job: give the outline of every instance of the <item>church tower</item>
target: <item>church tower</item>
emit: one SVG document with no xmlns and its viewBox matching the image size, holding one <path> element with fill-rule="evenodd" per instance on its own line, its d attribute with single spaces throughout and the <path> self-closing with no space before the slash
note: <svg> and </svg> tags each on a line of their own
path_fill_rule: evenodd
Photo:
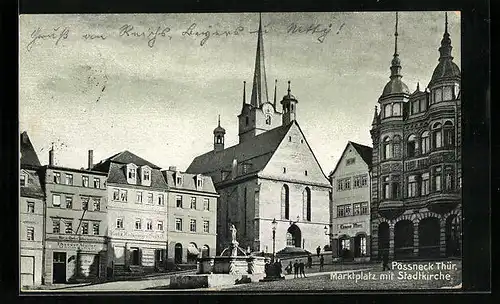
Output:
<svg viewBox="0 0 500 304">
<path fill-rule="evenodd" d="M 253 82 L 250 103 L 246 103 L 246 82 L 244 82 L 243 97 L 243 103 L 241 112 L 238 116 L 239 122 L 239 143 L 243 142 L 248 139 L 279 126 L 281 115 L 276 108 L 276 102 L 272 103 L 269 101 L 264 58 L 264 49 L 261 17 L 259 17 L 259 23 L 257 45 Z"/>
<path fill-rule="evenodd" d="M 213 133 L 214 135 L 214 151 L 217 152 L 224 150 L 224 137 L 226 132 L 224 128 L 221 127 L 220 122 L 220 116 L 219 114 L 218 121 L 218 126 L 214 129 Z"/>
<path fill-rule="evenodd" d="M 283 109 L 282 119 L 282 123 L 283 125 L 287 125 L 291 122 L 295 120 L 296 120 L 296 115 L 297 105 L 298 101 L 296 99 L 291 93 L 290 85 L 290 81 L 288 81 L 288 86 L 287 95 L 284 96 L 281 102 Z"/>
</svg>

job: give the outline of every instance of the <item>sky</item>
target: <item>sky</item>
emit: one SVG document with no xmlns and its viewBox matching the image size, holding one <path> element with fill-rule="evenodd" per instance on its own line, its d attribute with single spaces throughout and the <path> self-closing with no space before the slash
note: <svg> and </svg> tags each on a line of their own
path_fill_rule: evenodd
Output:
<svg viewBox="0 0 500 304">
<path fill-rule="evenodd" d="M 95 163 L 122 151 L 127 150 L 163 168 L 174 166 L 181 170 L 186 170 L 193 158 L 213 149 L 213 132 L 219 115 L 226 132 L 225 145 L 229 147 L 238 143 L 237 116 L 242 108 L 243 80 L 247 82 L 246 99 L 250 101 L 257 41 L 258 13 L 196 14 L 24 15 L 20 15 L 19 76 L 19 132 L 27 131 L 42 164 L 47 164 L 49 147 L 54 143 L 56 165 L 76 168 L 87 167 L 87 150 L 93 149 Z M 375 106 L 390 75 L 390 64 L 394 51 L 395 12 L 327 12 L 321 13 L 262 13 L 265 62 L 269 99 L 273 100 L 274 80 L 278 80 L 277 90 L 278 102 L 286 93 L 287 81 L 291 81 L 291 93 L 298 99 L 297 120 L 325 174 L 333 170 L 348 141 L 371 146 L 370 130 Z M 421 89 L 426 87 L 438 62 L 440 41 L 444 32 L 445 12 L 399 12 L 398 49 L 401 60 L 403 79 L 413 93 L 419 81 Z M 448 12 L 448 19 L 455 63 L 460 67 L 460 12 Z"/>
</svg>

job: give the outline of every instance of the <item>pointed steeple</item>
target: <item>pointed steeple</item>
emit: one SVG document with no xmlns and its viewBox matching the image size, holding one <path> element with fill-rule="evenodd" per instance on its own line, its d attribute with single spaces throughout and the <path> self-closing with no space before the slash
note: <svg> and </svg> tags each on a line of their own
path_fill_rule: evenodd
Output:
<svg viewBox="0 0 500 304">
<path fill-rule="evenodd" d="M 220 127 L 220 113 L 218 116 L 218 127 Z"/>
<path fill-rule="evenodd" d="M 374 116 L 372 121 L 372 125 L 377 125 L 378 123 L 378 109 L 376 105 L 374 111 Z"/>
<path fill-rule="evenodd" d="M 443 37 L 441 41 L 441 47 L 439 48 L 440 56 L 439 60 L 441 61 L 442 59 L 447 58 L 454 59 L 451 55 L 452 48 L 451 43 L 450 35 L 448 32 L 448 23 L 447 12 L 445 12 L 445 31 L 443 35 Z"/>
<path fill-rule="evenodd" d="M 390 78 L 393 79 L 393 78 L 402 77 L 401 72 L 401 62 L 399 58 L 398 50 L 397 46 L 398 34 L 398 12 L 396 12 L 395 35 L 394 33 L 395 39 L 395 52 L 394 50 L 393 58 L 391 64 L 391 74 Z"/>
<path fill-rule="evenodd" d="M 268 101 L 268 94 L 266 76 L 265 72 L 264 53 L 261 16 L 259 13 L 259 22 L 258 37 L 256 55 L 254 76 L 251 97 L 251 105 L 255 107 L 260 107 L 261 104 Z"/>
<path fill-rule="evenodd" d="M 243 81 L 243 104 L 242 106 L 244 107 L 246 103 L 246 81 Z"/>
<path fill-rule="evenodd" d="M 419 81 L 418 83 L 417 81 L 417 89 L 415 90 L 420 91 Z"/>
<path fill-rule="evenodd" d="M 276 111 L 277 101 L 277 79 L 275 79 L 274 97 L 274 107 Z"/>
</svg>

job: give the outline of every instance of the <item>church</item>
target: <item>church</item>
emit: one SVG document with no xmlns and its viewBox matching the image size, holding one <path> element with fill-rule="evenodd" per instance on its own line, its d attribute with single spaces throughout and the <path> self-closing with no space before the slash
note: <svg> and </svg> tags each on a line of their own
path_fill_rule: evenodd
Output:
<svg viewBox="0 0 500 304">
<path fill-rule="evenodd" d="M 316 247 L 327 245 L 329 241 L 323 230 L 329 223 L 331 187 L 297 121 L 298 107 L 298 99 L 292 94 L 289 80 L 287 93 L 283 97 L 278 107 L 275 86 L 273 102 L 269 100 L 265 69 L 262 24 L 260 19 L 259 25 L 253 85 L 249 104 L 246 100 L 246 88 L 244 83 L 241 113 L 238 116 L 238 126 L 239 144 L 225 148 L 224 141 L 226 130 L 219 124 L 213 131 L 213 150 L 195 158 L 187 169 L 187 173 L 200 174 L 211 176 L 219 196 L 217 208 L 217 254 L 227 247 L 231 238 L 231 224 L 236 228 L 239 246 L 253 252 L 273 253 L 273 229 L 275 233 L 275 250 L 278 251 L 286 247 L 299 247 L 314 253 Z M 277 224 L 273 225 L 273 219 Z"/>
<path fill-rule="evenodd" d="M 371 254 L 373 260 L 387 255 L 392 259 L 424 259 L 457 256 L 461 256 L 461 173 L 461 73 L 459 68 L 453 61 L 451 40 L 448 31 L 447 14 L 445 18 L 444 33 L 438 50 L 440 55 L 428 85 L 421 92 L 419 83 L 415 92 L 410 92 L 407 85 L 402 81 L 402 66 L 397 47 L 398 25 L 396 14 L 395 49 L 392 61 L 390 79 L 378 100 L 381 110 L 379 114 L 376 108 L 372 124 L 371 135 L 373 140 L 371 198 L 372 247 Z"/>
</svg>

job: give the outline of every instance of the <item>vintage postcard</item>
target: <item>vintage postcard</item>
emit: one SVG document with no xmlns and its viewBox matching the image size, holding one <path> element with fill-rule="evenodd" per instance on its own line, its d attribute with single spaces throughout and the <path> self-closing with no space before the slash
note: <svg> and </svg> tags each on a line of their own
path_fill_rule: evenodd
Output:
<svg viewBox="0 0 500 304">
<path fill-rule="evenodd" d="M 462 290 L 462 186 L 461 15 L 455 11 L 397 12 L 102 14 L 67 14 L 19 15 L 19 104 L 20 140 L 19 259 L 21 291 L 30 293 L 122 291 L 265 291 Z"/>
</svg>

